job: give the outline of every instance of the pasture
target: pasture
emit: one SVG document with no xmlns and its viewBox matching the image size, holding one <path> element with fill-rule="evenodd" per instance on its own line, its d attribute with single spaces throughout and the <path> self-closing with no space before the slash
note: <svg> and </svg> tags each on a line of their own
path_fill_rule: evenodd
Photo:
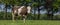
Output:
<svg viewBox="0 0 60 25">
<path fill-rule="evenodd" d="M 0 20 L 0 25 L 56 25 L 60 25 L 60 21 L 56 20 L 26 20 L 26 23 L 24 24 L 22 20 L 18 20 L 13 22 L 12 20 Z"/>
</svg>

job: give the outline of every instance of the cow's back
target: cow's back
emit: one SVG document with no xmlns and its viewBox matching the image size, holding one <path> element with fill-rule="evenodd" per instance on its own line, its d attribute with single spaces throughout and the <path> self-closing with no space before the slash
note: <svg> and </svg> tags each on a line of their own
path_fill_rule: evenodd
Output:
<svg viewBox="0 0 60 25">
<path fill-rule="evenodd" d="M 21 14 L 24 15 L 22 14 L 26 15 L 27 13 L 27 7 L 23 7 L 20 14 Z"/>
</svg>

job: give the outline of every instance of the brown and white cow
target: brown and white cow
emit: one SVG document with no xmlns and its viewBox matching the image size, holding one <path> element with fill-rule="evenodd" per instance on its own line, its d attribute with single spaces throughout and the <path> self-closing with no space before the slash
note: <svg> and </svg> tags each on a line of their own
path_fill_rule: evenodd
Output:
<svg viewBox="0 0 60 25">
<path fill-rule="evenodd" d="M 27 16 L 27 13 L 28 15 L 31 11 L 31 7 L 29 6 L 14 6 L 12 9 L 12 15 L 13 17 L 12 18 L 14 22 L 14 17 L 17 16 L 22 16 L 25 24 L 25 20 Z"/>
</svg>

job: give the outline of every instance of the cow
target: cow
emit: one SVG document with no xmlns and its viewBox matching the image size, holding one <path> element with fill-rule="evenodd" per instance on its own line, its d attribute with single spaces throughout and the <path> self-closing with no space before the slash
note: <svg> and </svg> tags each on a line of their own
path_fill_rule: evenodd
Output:
<svg viewBox="0 0 60 25">
<path fill-rule="evenodd" d="M 12 18 L 14 22 L 14 18 L 15 16 L 19 16 L 23 17 L 23 20 L 25 24 L 25 20 L 27 16 L 31 11 L 31 6 L 14 6 L 12 9 L 12 15 L 13 17 Z"/>
</svg>

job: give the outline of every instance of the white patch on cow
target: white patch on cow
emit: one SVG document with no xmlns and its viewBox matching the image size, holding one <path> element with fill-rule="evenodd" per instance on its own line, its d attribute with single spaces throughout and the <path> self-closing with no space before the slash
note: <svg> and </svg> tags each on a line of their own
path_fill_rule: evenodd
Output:
<svg viewBox="0 0 60 25">
<path fill-rule="evenodd" d="M 21 14 L 21 11 L 24 6 L 21 6 L 18 10 L 18 16 L 19 14 L 20 12 Z"/>
<path fill-rule="evenodd" d="M 29 6 L 27 7 L 28 11 L 26 12 L 30 13 L 31 7 Z"/>
<path fill-rule="evenodd" d="M 18 12 L 16 11 L 15 9 L 14 13 Z"/>
</svg>

